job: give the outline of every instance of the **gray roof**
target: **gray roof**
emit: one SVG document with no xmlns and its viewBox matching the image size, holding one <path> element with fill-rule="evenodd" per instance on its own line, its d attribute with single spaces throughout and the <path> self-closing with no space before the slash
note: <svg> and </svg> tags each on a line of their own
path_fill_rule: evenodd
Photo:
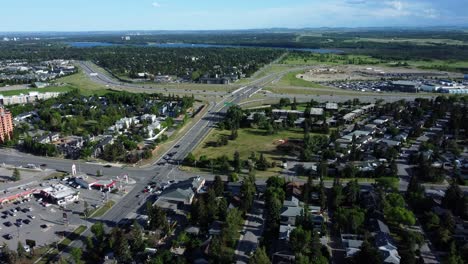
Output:
<svg viewBox="0 0 468 264">
<path fill-rule="evenodd" d="M 168 190 L 170 191 L 164 193 L 160 195 L 160 199 L 176 201 L 188 202 L 193 198 L 194 194 L 194 192 L 190 189 L 185 189 L 175 188 L 177 189 Z"/>
<path fill-rule="evenodd" d="M 283 207 L 281 211 L 281 216 L 288 217 L 296 217 L 300 215 L 303 209 L 302 207 Z"/>
<path fill-rule="evenodd" d="M 310 115 L 314 115 L 319 116 L 323 115 L 324 111 L 323 108 L 311 108 L 310 111 Z"/>
</svg>

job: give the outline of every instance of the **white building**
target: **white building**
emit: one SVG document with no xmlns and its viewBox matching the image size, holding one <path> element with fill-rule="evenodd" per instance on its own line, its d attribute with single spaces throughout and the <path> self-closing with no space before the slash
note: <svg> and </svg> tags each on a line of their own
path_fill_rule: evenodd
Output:
<svg viewBox="0 0 468 264">
<path fill-rule="evenodd" d="M 62 184 L 56 184 L 51 186 L 50 186 L 41 190 L 40 194 L 43 198 L 43 200 L 47 202 L 56 204 L 61 205 L 73 202 L 79 199 L 79 192 L 66 186 Z"/>
</svg>

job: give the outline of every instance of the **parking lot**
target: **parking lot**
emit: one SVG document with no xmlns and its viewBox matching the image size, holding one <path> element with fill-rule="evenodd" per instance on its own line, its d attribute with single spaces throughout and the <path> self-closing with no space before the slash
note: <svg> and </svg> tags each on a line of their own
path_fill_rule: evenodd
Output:
<svg viewBox="0 0 468 264">
<path fill-rule="evenodd" d="M 84 219 L 82 215 L 85 208 L 85 200 L 90 211 L 101 206 L 107 199 L 112 200 L 118 200 L 123 196 L 119 194 L 105 193 L 95 190 L 79 189 L 80 193 L 78 201 L 61 206 L 43 202 L 38 196 L 20 200 L 10 204 L 4 204 L 0 210 L 0 245 L 5 242 L 10 248 L 16 250 L 19 240 L 25 245 L 25 239 L 35 240 L 37 246 L 44 246 L 60 240 L 63 236 L 74 230 L 81 225 L 90 226 L 91 224 Z M 49 180 L 40 184 L 46 186 L 58 183 L 58 180 Z"/>
</svg>

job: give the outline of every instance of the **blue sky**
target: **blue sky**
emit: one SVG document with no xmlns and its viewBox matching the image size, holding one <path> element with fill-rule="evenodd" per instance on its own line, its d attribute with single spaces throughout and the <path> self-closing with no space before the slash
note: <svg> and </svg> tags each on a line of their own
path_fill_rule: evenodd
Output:
<svg viewBox="0 0 468 264">
<path fill-rule="evenodd" d="M 95 30 L 149 30 L 242 29 L 284 27 L 294 28 L 311 27 L 356 27 L 379 26 L 419 26 L 468 25 L 468 0 L 240 0 L 232 1 L 210 0 L 100 0 L 79 0 L 75 1 L 59 0 L 0 0 L 0 31 L 72 31 Z"/>
</svg>

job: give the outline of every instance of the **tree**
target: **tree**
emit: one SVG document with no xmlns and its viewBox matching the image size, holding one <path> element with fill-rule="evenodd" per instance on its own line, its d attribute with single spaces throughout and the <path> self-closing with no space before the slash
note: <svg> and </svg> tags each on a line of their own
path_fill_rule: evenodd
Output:
<svg viewBox="0 0 468 264">
<path fill-rule="evenodd" d="M 218 219 L 218 212 L 217 197 L 214 189 L 212 188 L 210 188 L 207 193 L 206 200 L 206 206 L 208 218 L 208 222 L 211 222 Z"/>
<path fill-rule="evenodd" d="M 218 175 L 216 175 L 214 179 L 213 186 L 213 188 L 217 197 L 219 197 L 223 195 L 224 191 L 224 184 L 220 176 Z"/>
<path fill-rule="evenodd" d="M 393 191 L 398 190 L 398 182 L 399 184 L 398 178 L 393 178 L 384 177 L 376 179 L 376 187 L 377 187 L 385 191 Z"/>
<path fill-rule="evenodd" d="M 241 164 L 240 153 L 237 151 L 235 151 L 234 155 L 233 164 L 234 170 L 236 173 L 240 173 L 241 169 Z"/>
<path fill-rule="evenodd" d="M 234 247 L 239 237 L 239 232 L 241 228 L 243 221 L 242 214 L 238 209 L 234 208 L 227 213 L 226 220 L 223 228 L 221 232 L 221 236 L 223 240 L 228 247 Z"/>
<path fill-rule="evenodd" d="M 12 179 L 13 181 L 17 181 L 21 180 L 20 171 L 19 172 L 18 168 L 16 168 L 13 170 Z"/>
<path fill-rule="evenodd" d="M 70 252 L 71 257 L 75 264 L 79 264 L 82 263 L 82 250 L 79 248 L 73 247 Z"/>
<path fill-rule="evenodd" d="M 192 152 L 190 152 L 190 154 L 189 152 L 184 160 L 184 163 L 189 166 L 195 166 L 196 164 L 196 159 Z"/>
<path fill-rule="evenodd" d="M 26 257 L 27 253 L 24 247 L 24 245 L 20 242 L 22 241 L 18 241 L 17 248 L 17 254 L 20 259 Z"/>
<path fill-rule="evenodd" d="M 413 225 L 417 222 L 413 213 L 407 209 L 402 207 L 392 207 L 390 208 L 385 210 L 385 216 L 386 216 L 388 220 L 393 221 L 399 224 Z"/>
<path fill-rule="evenodd" d="M 310 252 L 310 248 L 311 240 L 312 236 L 310 231 L 306 230 L 305 230 L 300 226 L 299 226 L 293 230 L 290 235 L 290 243 L 293 250 L 296 254 L 302 253 L 305 254 L 309 254 Z"/>
<path fill-rule="evenodd" d="M 351 205 L 356 205 L 358 201 L 360 192 L 360 188 L 358 183 L 357 180 L 351 180 L 347 185 L 345 189 L 346 197 L 346 202 Z"/>
<path fill-rule="evenodd" d="M 155 205 L 156 206 L 151 206 L 150 202 L 147 204 L 148 216 L 148 227 L 151 231 L 152 230 L 160 229 L 167 233 L 169 229 L 169 224 L 166 217 L 166 214 L 162 209 Z"/>
<path fill-rule="evenodd" d="M 130 247 L 127 239 L 123 233 L 122 230 L 118 229 L 117 228 L 117 232 L 113 232 L 114 238 L 114 247 L 113 249 L 115 256 L 119 263 L 131 263 L 132 261 L 132 256 L 130 251 Z"/>
<path fill-rule="evenodd" d="M 263 171 L 267 170 L 270 166 L 268 162 L 264 156 L 263 153 L 261 153 L 259 158 L 256 164 L 256 168 L 259 170 Z"/>
<path fill-rule="evenodd" d="M 464 261 L 458 252 L 456 248 L 456 246 L 454 242 L 452 242 L 450 246 L 450 251 L 446 261 L 445 260 L 444 264 L 462 264 L 466 263 Z"/>
<path fill-rule="evenodd" d="M 335 178 L 332 189 L 331 190 L 331 204 L 332 208 L 338 208 L 342 203 L 344 197 L 343 196 L 343 188 L 339 180 L 339 178 Z"/>
<path fill-rule="evenodd" d="M 355 254 L 353 258 L 354 264 L 367 263 L 379 264 L 383 262 L 382 261 L 378 251 L 373 247 L 371 245 L 367 239 L 367 237 L 363 242 L 361 246 L 360 251 Z"/>
<path fill-rule="evenodd" d="M 242 201 L 241 207 L 244 213 L 245 213 L 249 212 L 253 205 L 255 192 L 256 192 L 255 183 L 249 178 L 244 178 L 244 182 L 242 183 L 240 193 L 241 193 Z"/>
<path fill-rule="evenodd" d="M 445 194 L 445 195 L 442 200 L 442 205 L 446 208 L 451 210 L 454 215 L 458 216 L 463 217 L 467 216 L 467 200 L 464 194 L 460 188 L 457 182 L 454 180 L 450 185 Z"/>
<path fill-rule="evenodd" d="M 8 245 L 5 243 L 4 243 L 0 251 L 2 258 L 1 260 L 7 264 L 15 264 L 17 259 L 17 256 L 15 252 L 9 249 Z"/>
<path fill-rule="evenodd" d="M 143 252 L 145 248 L 145 241 L 144 241 L 142 228 L 136 220 L 134 220 L 133 223 L 131 233 L 131 237 L 130 246 L 132 250 L 133 253 Z"/>
<path fill-rule="evenodd" d="M 271 262 L 268 256 L 264 247 L 258 247 L 255 251 L 253 256 L 249 259 L 249 264 L 270 264 Z"/>
</svg>

